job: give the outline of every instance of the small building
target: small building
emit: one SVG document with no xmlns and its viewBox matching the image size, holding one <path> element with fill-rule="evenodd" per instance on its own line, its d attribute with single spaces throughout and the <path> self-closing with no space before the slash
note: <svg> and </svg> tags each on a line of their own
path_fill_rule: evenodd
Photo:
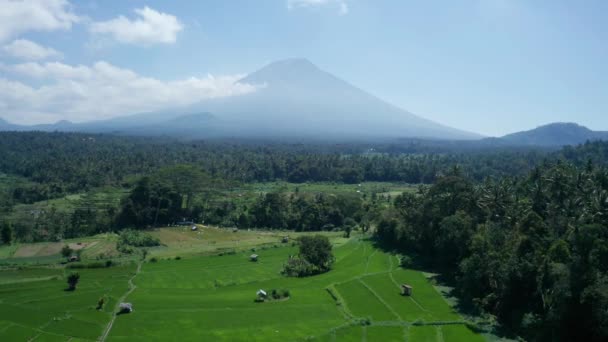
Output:
<svg viewBox="0 0 608 342">
<path fill-rule="evenodd" d="M 183 220 L 177 222 L 176 225 L 181 226 L 185 226 L 194 225 L 194 221 L 192 220 L 188 220 L 185 218 L 181 219 Z"/>
<path fill-rule="evenodd" d="M 75 262 L 79 261 L 79 257 L 77 255 L 73 255 L 69 257 L 68 260 L 70 262 Z"/>
<path fill-rule="evenodd" d="M 132 304 L 130 303 L 120 303 L 119 306 L 120 313 L 131 313 L 133 310 Z"/>
<path fill-rule="evenodd" d="M 198 229 L 196 225 L 193 225 L 191 228 L 192 231 L 196 231 Z"/>
<path fill-rule="evenodd" d="M 233 232 L 235 233 L 238 232 L 238 228 L 233 228 L 232 231 Z"/>
<path fill-rule="evenodd" d="M 404 284 L 402 284 L 401 287 L 401 295 L 406 296 L 411 296 L 412 294 L 412 289 L 413 289 L 410 285 Z"/>
<path fill-rule="evenodd" d="M 258 255 L 256 254 L 252 254 L 250 257 L 250 261 L 255 262 L 259 261 L 258 260 Z"/>
<path fill-rule="evenodd" d="M 256 292 L 257 297 L 262 298 L 266 298 L 267 296 L 267 292 L 262 289 L 261 289 Z"/>
<path fill-rule="evenodd" d="M 284 236 L 282 239 L 282 243 L 287 243 L 289 242 L 289 238 L 288 236 Z"/>
</svg>

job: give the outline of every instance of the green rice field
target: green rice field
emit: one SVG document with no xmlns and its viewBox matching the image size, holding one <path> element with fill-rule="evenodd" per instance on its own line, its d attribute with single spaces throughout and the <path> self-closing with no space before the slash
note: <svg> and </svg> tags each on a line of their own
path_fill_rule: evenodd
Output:
<svg viewBox="0 0 608 342">
<path fill-rule="evenodd" d="M 160 231 L 156 236 L 174 240 L 165 242 L 168 247 L 150 253 L 157 261 L 123 260 L 119 266 L 95 269 L 78 269 L 80 280 L 76 291 L 66 291 L 66 276 L 72 271 L 59 265 L 19 267 L 0 271 L 0 341 L 323 341 L 484 341 L 485 337 L 470 330 L 435 289 L 422 272 L 398 268 L 397 258 L 373 247 L 371 243 L 360 237 L 348 239 L 332 236 L 336 261 L 331 272 L 307 278 L 287 278 L 279 273 L 288 256 L 298 253 L 294 244 L 267 244 L 272 236 L 262 232 L 255 253 L 259 255 L 259 262 L 248 261 L 256 238 L 244 243 L 246 247 L 221 255 L 201 246 L 201 253 L 194 252 L 198 245 L 187 246 L 188 253 L 177 259 L 173 256 L 180 251 L 176 231 Z M 259 289 L 288 289 L 291 296 L 285 300 L 259 303 L 253 302 Z M 128 314 L 114 315 L 119 301 L 132 302 L 134 311 Z M 224 239 L 219 231 L 210 234 L 221 245 L 221 241 L 230 241 L 235 233 L 226 231 Z M 402 282 L 413 286 L 413 296 L 401 296 L 399 286 Z M 102 297 L 106 300 L 103 309 L 96 310 L 97 301 Z M 244 240 L 255 231 L 242 235 Z"/>
</svg>

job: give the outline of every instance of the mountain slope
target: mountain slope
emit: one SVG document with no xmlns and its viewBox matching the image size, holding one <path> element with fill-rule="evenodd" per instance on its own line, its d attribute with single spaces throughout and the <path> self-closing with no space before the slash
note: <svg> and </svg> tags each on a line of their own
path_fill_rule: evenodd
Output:
<svg viewBox="0 0 608 342">
<path fill-rule="evenodd" d="M 290 59 L 272 63 L 244 78 L 242 82 L 260 86 L 258 90 L 250 94 L 204 102 L 197 105 L 197 109 L 213 113 L 226 124 L 223 128 L 242 135 L 261 136 L 332 138 L 379 138 L 416 137 L 440 139 L 476 139 L 478 135 L 450 128 L 422 118 L 391 105 L 360 89 L 318 68 L 309 61 L 302 59 Z"/>
<path fill-rule="evenodd" d="M 531 130 L 513 133 L 499 138 L 502 142 L 518 145 L 556 146 L 571 145 L 575 145 L 583 143 L 589 140 L 604 140 L 608 139 L 608 132 L 600 131 L 593 131 L 583 126 L 573 123 L 551 123 Z"/>
<path fill-rule="evenodd" d="M 191 138 L 224 137 L 305 138 L 329 140 L 342 139 L 375 139 L 412 137 L 450 140 L 479 139 L 480 135 L 451 128 L 420 117 L 387 103 L 372 95 L 320 69 L 306 59 L 288 59 L 270 64 L 244 78 L 241 82 L 255 85 L 259 88 L 254 92 L 242 95 L 210 100 L 189 106 L 155 112 L 117 117 L 113 119 L 76 124 L 63 122 L 52 125 L 25 126 L 3 125 L 13 130 L 34 129 L 48 131 L 54 130 L 128 134 L 187 136 Z"/>
</svg>

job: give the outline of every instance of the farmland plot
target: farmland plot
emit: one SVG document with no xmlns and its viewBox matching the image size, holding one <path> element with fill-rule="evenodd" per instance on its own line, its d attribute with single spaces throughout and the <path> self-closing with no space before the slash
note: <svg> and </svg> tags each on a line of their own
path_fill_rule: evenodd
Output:
<svg viewBox="0 0 608 342">
<path fill-rule="evenodd" d="M 65 291 L 67 270 L 60 268 L 27 268 L 0 272 L 0 341 L 67 341 L 97 341 L 112 319 L 118 298 L 134 304 L 134 311 L 129 314 L 116 316 L 107 335 L 106 341 L 162 341 L 169 340 L 192 341 L 301 341 L 305 340 L 328 341 L 483 341 L 484 337 L 469 330 L 420 271 L 398 269 L 396 258 L 375 248 L 367 241 L 355 238 L 348 240 L 341 239 L 334 250 L 336 260 L 331 272 L 307 278 L 288 278 L 279 273 L 288 256 L 298 252 L 291 244 L 259 247 L 254 252 L 260 256 L 257 262 L 250 262 L 249 254 L 254 253 L 248 249 L 218 255 L 184 254 L 182 258 L 168 257 L 180 249 L 167 249 L 158 254 L 152 253 L 156 261 L 145 261 L 136 275 L 134 263 L 102 269 L 79 269 L 81 280 L 75 292 Z M 253 302 L 258 289 L 287 289 L 290 294 L 289 299 L 262 303 Z M 413 297 L 405 297 L 400 294 L 400 283 L 408 283 L 414 287 Z M 107 298 L 106 304 L 102 310 L 94 310 L 99 297 Z"/>
</svg>

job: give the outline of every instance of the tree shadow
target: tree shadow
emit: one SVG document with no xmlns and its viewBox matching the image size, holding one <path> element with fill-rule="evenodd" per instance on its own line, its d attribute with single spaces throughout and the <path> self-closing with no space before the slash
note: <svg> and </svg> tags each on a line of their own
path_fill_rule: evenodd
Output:
<svg viewBox="0 0 608 342">
<path fill-rule="evenodd" d="M 406 252 L 391 245 L 372 237 L 364 239 L 371 243 L 376 248 L 390 254 L 399 255 L 407 255 L 410 259 L 407 266 L 403 266 L 399 265 L 400 268 L 418 271 L 424 273 L 426 277 L 453 309 L 467 321 L 466 325 L 472 330 L 477 333 L 490 334 L 502 339 L 517 339 L 517 335 L 512 331 L 496 322 L 495 320 L 484 317 L 478 306 L 470 299 L 464 297 L 458 290 L 458 280 L 454 271 L 458 268 L 456 265 L 451 269 L 441 268 L 436 265 L 434 256 L 424 256 L 417 253 Z"/>
</svg>

